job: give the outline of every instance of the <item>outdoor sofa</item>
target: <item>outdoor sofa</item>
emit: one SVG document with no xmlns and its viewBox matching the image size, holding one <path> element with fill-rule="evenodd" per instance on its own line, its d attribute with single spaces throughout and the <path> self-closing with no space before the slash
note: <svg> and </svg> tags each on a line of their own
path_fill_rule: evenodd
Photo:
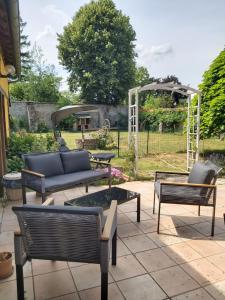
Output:
<svg viewBox="0 0 225 300">
<path fill-rule="evenodd" d="M 46 193 L 50 193 L 70 188 L 82 184 L 86 186 L 86 192 L 88 192 L 88 184 L 95 181 L 107 178 L 108 180 L 109 188 L 111 188 L 111 165 L 108 163 L 90 160 L 89 153 L 85 150 L 75 150 L 71 151 L 46 153 L 32 154 L 27 154 L 23 155 L 26 168 L 21 170 L 22 177 L 22 181 L 23 203 L 26 204 L 26 188 L 36 191 L 42 196 L 42 203 L 45 201 Z"/>
</svg>

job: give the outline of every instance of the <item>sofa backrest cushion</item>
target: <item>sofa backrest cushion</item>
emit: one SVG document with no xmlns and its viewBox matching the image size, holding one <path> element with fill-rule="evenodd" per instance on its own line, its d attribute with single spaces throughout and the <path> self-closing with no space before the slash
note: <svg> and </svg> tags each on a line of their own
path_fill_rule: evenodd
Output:
<svg viewBox="0 0 225 300">
<path fill-rule="evenodd" d="M 66 173 L 72 173 L 81 171 L 90 170 L 91 168 L 89 156 L 89 153 L 85 150 L 81 150 L 79 151 L 75 151 L 61 152 L 61 157 L 63 165 L 64 171 Z"/>
<path fill-rule="evenodd" d="M 188 183 L 203 184 L 210 184 L 212 180 L 215 175 L 215 170 L 203 163 L 198 162 L 196 163 L 195 163 L 189 175 L 188 182 Z"/>
<path fill-rule="evenodd" d="M 47 177 L 48 177 L 65 174 L 64 173 L 63 167 L 59 151 L 55 153 L 48 153 L 36 154 L 26 155 L 24 156 L 25 160 L 25 163 L 29 170 L 43 174 Z"/>
</svg>

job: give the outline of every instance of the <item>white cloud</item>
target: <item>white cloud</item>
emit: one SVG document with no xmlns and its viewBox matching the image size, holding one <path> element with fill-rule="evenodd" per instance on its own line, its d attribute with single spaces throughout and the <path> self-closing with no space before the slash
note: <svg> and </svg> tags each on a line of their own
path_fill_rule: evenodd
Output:
<svg viewBox="0 0 225 300">
<path fill-rule="evenodd" d="M 62 10 L 58 9 L 55 5 L 51 4 L 46 6 L 43 9 L 43 13 L 49 17 L 50 19 L 54 20 L 58 28 L 58 24 L 59 25 L 62 27 L 69 23 L 71 20 L 71 18 Z M 57 31 L 57 28 L 56 29 Z"/>
<path fill-rule="evenodd" d="M 36 40 L 37 42 L 42 39 L 45 38 L 53 38 L 51 37 L 55 38 L 56 37 L 56 33 L 54 29 L 51 25 L 47 25 L 45 26 L 43 31 L 39 32 L 36 38 Z"/>
<path fill-rule="evenodd" d="M 138 59 L 137 60 L 138 64 L 143 65 L 150 66 L 150 65 L 153 61 L 157 61 L 161 60 L 167 56 L 173 54 L 174 51 L 172 46 L 170 43 L 166 43 L 164 44 L 158 45 L 154 45 L 149 48 L 141 44 L 137 44 L 136 46 L 136 50 L 138 55 Z"/>
</svg>

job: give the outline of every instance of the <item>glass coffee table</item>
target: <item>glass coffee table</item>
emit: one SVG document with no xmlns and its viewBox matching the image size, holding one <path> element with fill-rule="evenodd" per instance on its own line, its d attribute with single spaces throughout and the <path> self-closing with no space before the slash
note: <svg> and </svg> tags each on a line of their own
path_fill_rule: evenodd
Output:
<svg viewBox="0 0 225 300">
<path fill-rule="evenodd" d="M 107 189 L 92 193 L 79 197 L 73 199 L 65 202 L 64 201 L 64 205 L 66 205 L 84 207 L 101 207 L 105 210 L 109 208 L 112 200 L 117 200 L 118 204 L 122 204 L 134 199 L 137 199 L 137 222 L 140 222 L 140 194 L 135 192 L 131 191 L 118 187 L 112 187 L 111 189 Z"/>
</svg>

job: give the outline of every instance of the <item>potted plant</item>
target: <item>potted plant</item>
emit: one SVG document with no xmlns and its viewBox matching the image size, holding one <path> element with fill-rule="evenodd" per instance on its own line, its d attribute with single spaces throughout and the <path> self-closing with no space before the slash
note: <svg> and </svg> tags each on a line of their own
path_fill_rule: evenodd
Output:
<svg viewBox="0 0 225 300">
<path fill-rule="evenodd" d="M 13 270 L 12 263 L 12 253 L 8 252 L 0 252 L 0 279 L 3 279 L 8 277 L 12 274 Z"/>
</svg>

